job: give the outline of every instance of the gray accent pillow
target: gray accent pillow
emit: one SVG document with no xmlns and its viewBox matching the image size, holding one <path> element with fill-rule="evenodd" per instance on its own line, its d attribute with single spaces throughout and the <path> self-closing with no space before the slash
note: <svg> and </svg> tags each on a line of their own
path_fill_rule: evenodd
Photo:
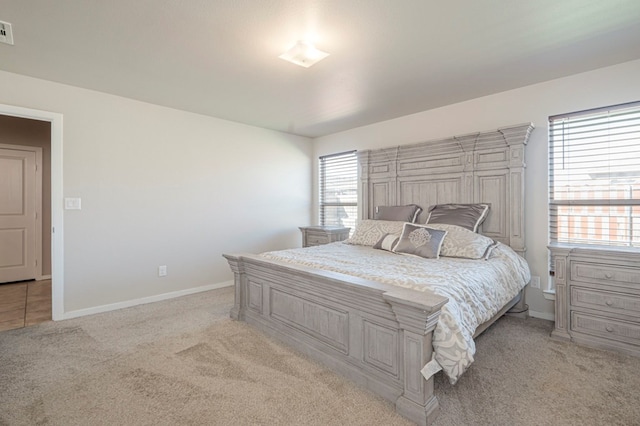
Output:
<svg viewBox="0 0 640 426">
<path fill-rule="evenodd" d="M 433 229 L 423 225 L 405 223 L 402 234 L 399 241 L 393 250 L 396 253 L 413 255 L 425 258 L 438 259 L 441 247 L 447 232 L 442 230 Z"/>
<path fill-rule="evenodd" d="M 377 206 L 375 211 L 374 220 L 385 220 L 415 223 L 422 209 L 421 207 L 414 204 L 403 206 Z"/>
<path fill-rule="evenodd" d="M 489 204 L 441 204 L 429 207 L 429 213 L 426 224 L 435 224 L 435 223 L 456 225 L 470 230 L 476 232 L 481 223 L 486 219 L 489 211 Z"/>
<path fill-rule="evenodd" d="M 387 233 L 381 237 L 379 241 L 372 247 L 375 249 L 380 249 L 388 251 L 393 251 L 400 237 L 400 235 Z"/>
</svg>

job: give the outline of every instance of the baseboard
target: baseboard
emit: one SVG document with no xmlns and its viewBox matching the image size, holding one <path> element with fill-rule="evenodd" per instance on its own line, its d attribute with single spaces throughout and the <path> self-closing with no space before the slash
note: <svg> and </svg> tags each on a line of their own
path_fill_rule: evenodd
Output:
<svg viewBox="0 0 640 426">
<path fill-rule="evenodd" d="M 540 312 L 529 310 L 529 316 L 531 317 L 543 319 L 551 321 L 555 321 L 555 315 L 552 313 L 544 312 Z"/>
<path fill-rule="evenodd" d="M 232 286 L 234 285 L 234 280 L 203 286 L 167 293 L 131 300 L 93 307 L 66 312 L 63 314 L 62 319 L 69 319 L 100 313 L 131 307 L 143 304 L 151 303 L 193 294 Z"/>
</svg>

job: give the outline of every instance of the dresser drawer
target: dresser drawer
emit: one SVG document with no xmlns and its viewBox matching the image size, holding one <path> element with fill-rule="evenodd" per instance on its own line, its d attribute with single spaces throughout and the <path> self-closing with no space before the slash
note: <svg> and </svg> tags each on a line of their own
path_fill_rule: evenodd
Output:
<svg viewBox="0 0 640 426">
<path fill-rule="evenodd" d="M 577 311 L 571 311 L 571 330 L 577 332 L 636 345 L 640 344 L 640 324 L 637 323 L 602 317 L 595 316 Z"/>
<path fill-rule="evenodd" d="M 571 264 L 570 279 L 573 281 L 580 281 L 600 284 L 604 285 L 608 284 L 625 287 L 634 288 L 640 288 L 640 271 L 636 268 L 622 266 L 609 264 L 572 261 Z"/>
<path fill-rule="evenodd" d="M 625 294 L 619 294 L 607 291 L 603 291 L 575 286 L 571 286 L 571 306 L 588 308 L 626 315 L 637 317 L 640 319 L 640 296 Z"/>
</svg>

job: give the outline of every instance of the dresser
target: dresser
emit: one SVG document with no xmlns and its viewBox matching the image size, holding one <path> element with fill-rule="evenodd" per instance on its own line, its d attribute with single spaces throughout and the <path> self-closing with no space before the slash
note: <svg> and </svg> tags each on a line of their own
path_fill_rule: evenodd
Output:
<svg viewBox="0 0 640 426">
<path fill-rule="evenodd" d="M 604 249 L 576 248 L 559 245 L 549 246 L 555 271 L 556 300 L 555 305 L 555 326 L 552 336 L 557 339 L 570 340 L 582 345 L 618 351 L 629 354 L 640 356 L 640 253 L 617 249 Z"/>
<path fill-rule="evenodd" d="M 299 228 L 302 234 L 303 247 L 307 247 L 321 245 L 344 240 L 349 237 L 350 228 L 337 226 L 307 226 Z"/>
</svg>

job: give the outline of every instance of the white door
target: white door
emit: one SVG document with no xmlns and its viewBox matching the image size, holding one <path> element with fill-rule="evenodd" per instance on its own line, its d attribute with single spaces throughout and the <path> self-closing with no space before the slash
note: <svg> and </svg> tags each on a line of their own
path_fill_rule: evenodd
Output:
<svg viewBox="0 0 640 426">
<path fill-rule="evenodd" d="M 0 283 L 6 282 L 35 279 L 37 274 L 36 257 L 36 152 L 8 149 L 0 149 Z"/>
</svg>

